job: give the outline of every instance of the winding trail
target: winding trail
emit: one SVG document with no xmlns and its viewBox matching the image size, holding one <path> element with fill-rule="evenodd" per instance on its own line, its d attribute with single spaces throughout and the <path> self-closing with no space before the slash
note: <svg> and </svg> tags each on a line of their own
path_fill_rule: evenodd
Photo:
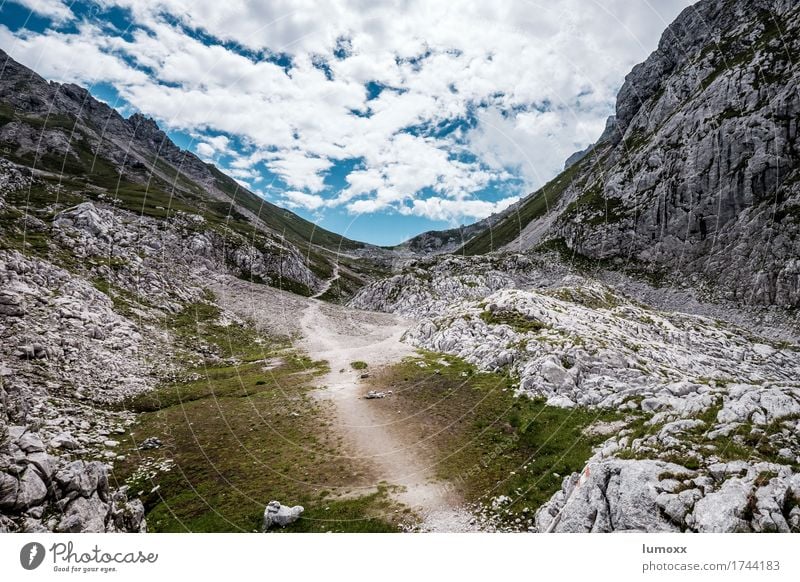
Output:
<svg viewBox="0 0 800 582">
<path fill-rule="evenodd" d="M 338 264 L 334 264 L 332 277 L 327 280 L 321 290 L 315 294 L 311 296 L 311 299 L 316 299 L 320 297 L 326 293 L 331 287 L 334 282 L 340 278 L 339 272 L 339 268 Z"/>
<path fill-rule="evenodd" d="M 434 474 L 434 467 L 426 461 L 412 433 L 402 428 L 402 414 L 393 417 L 384 405 L 362 398 L 367 389 L 360 381 L 361 372 L 352 369 L 351 362 L 364 361 L 372 368 L 396 362 L 415 351 L 399 340 L 411 322 L 394 315 L 353 310 L 311 299 L 300 319 L 299 325 L 304 337 L 300 345 L 315 359 L 323 359 L 329 362 L 330 372 L 321 379 L 325 386 L 317 395 L 334 403 L 338 429 L 358 455 L 372 464 L 380 480 L 397 487 L 393 494 L 396 500 L 413 509 L 423 522 L 418 526 L 421 531 L 471 531 L 472 515 L 459 507 L 459 500 Z"/>
</svg>

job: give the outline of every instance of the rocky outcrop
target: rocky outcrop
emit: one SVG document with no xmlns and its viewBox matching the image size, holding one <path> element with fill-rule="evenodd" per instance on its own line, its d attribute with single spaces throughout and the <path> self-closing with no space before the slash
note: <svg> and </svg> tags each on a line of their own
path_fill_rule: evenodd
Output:
<svg viewBox="0 0 800 582">
<path fill-rule="evenodd" d="M 744 302 L 795 306 L 800 304 L 800 273 L 796 259 L 800 254 L 798 166 L 796 119 L 800 113 L 800 98 L 795 81 L 800 72 L 789 56 L 799 49 L 800 11 L 795 3 L 778 1 L 730 2 L 704 1 L 686 10 L 665 32 L 656 52 L 627 76 L 617 101 L 617 121 L 622 137 L 601 163 L 580 177 L 585 186 L 575 193 L 550 232 L 584 255 L 601 259 L 627 254 L 646 265 L 697 275 L 716 282 L 724 297 Z"/>
<path fill-rule="evenodd" d="M 47 453 L 46 446 L 38 434 L 19 425 L 5 428 L 0 447 L 0 531 L 17 531 L 29 533 L 45 531 L 78 532 L 136 532 L 145 530 L 144 507 L 138 499 L 128 500 L 125 488 L 111 491 L 108 479 L 108 467 L 99 461 L 88 462 L 82 461 L 65 462 Z"/>
<path fill-rule="evenodd" d="M 645 460 L 612 459 L 591 460 L 582 473 L 576 473 L 565 478 L 562 489 L 536 513 L 535 520 L 538 531 L 567 532 L 668 532 L 689 531 L 705 533 L 764 532 L 787 532 L 800 530 L 800 475 L 785 466 L 768 463 L 747 463 L 743 461 L 713 464 L 701 470 L 691 470 L 673 463 Z"/>
<path fill-rule="evenodd" d="M 563 173 L 508 211 L 492 218 L 493 226 L 478 233 L 458 251 L 474 255 L 499 250 L 519 252 L 552 240 L 564 243 L 569 251 L 602 267 L 618 269 L 630 266 L 664 277 L 667 282 L 712 283 L 717 297 L 744 305 L 761 304 L 794 307 L 800 305 L 800 167 L 797 124 L 800 106 L 798 61 L 791 56 L 800 51 L 800 5 L 784 0 L 703 0 L 685 10 L 664 32 L 657 50 L 628 74 L 617 98 L 616 113 L 597 143 L 569 158 Z"/>
<path fill-rule="evenodd" d="M 561 406 L 598 406 L 608 408 L 629 407 L 682 412 L 707 408 L 722 391 L 730 401 L 721 416 L 726 422 L 744 418 L 770 423 L 772 413 L 761 408 L 761 399 L 786 415 L 797 413 L 800 390 L 795 381 L 800 373 L 800 352 L 790 347 L 745 336 L 745 331 L 703 318 L 660 312 L 628 301 L 602 285 L 576 279 L 566 280 L 571 285 L 535 291 L 503 290 L 485 296 L 480 302 L 464 302 L 436 317 L 426 318 L 406 333 L 405 340 L 430 350 L 454 354 L 484 369 L 510 369 L 519 379 L 519 390 Z M 725 383 L 724 391 L 714 386 Z M 789 400 L 781 400 L 785 391 Z"/>
<path fill-rule="evenodd" d="M 299 282 L 310 290 L 323 284 L 311 270 L 296 248 L 291 245 L 281 245 L 267 238 L 226 236 L 207 226 L 204 218 L 200 215 L 181 213 L 166 221 L 136 215 L 130 212 L 85 202 L 58 214 L 53 222 L 55 241 L 81 259 L 96 258 L 114 266 L 97 273 L 151 303 L 171 311 L 170 303 L 196 300 L 203 293 L 198 280 L 192 275 L 203 271 L 228 272 L 242 278 L 280 285 Z M 180 272 L 182 280 L 196 282 L 195 286 L 174 285 L 175 270 Z"/>
<path fill-rule="evenodd" d="M 586 473 L 568 476 L 563 487 L 537 514 L 536 529 L 545 531 L 797 531 L 800 514 L 796 493 L 800 452 L 796 435 L 800 429 L 800 349 L 784 335 L 766 339 L 753 331 L 714 318 L 656 309 L 618 293 L 614 288 L 549 264 L 541 256 L 519 257 L 510 269 L 501 262 L 516 255 L 504 255 L 491 259 L 448 257 L 406 265 L 406 273 L 365 287 L 354 300 L 365 307 L 400 313 L 418 320 L 403 340 L 427 350 L 456 355 L 482 369 L 510 374 L 521 397 L 541 398 L 551 406 L 622 411 L 625 416 L 615 433 L 598 447 Z"/>
<path fill-rule="evenodd" d="M 0 301 L 4 307 L 0 312 L 0 335 L 3 344 L 0 350 L 7 373 L 3 373 L 4 414 L 12 420 L 23 420 L 37 413 L 39 402 L 49 389 L 59 387 L 52 397 L 69 396 L 87 404 L 118 401 L 150 388 L 152 383 L 147 379 L 151 368 L 139 358 L 160 349 L 158 343 L 144 338 L 134 323 L 114 310 L 113 301 L 86 280 L 45 261 L 29 258 L 15 252 L 0 251 L 0 285 L 4 289 Z"/>
<path fill-rule="evenodd" d="M 168 352 L 157 336 L 142 333 L 138 325 L 115 311 L 113 301 L 85 279 L 45 261 L 29 258 L 15 252 L 1 251 L 0 256 L 0 284 L 4 309 L 0 310 L 0 478 L 0 512 L 5 518 L 1 527 L 8 531 L 137 531 L 145 529 L 141 501 L 127 499 L 124 491 L 112 491 L 108 485 L 108 471 L 119 456 L 112 435 L 124 433 L 135 417 L 131 413 L 106 407 L 149 389 L 155 384 L 155 372 L 152 363 Z M 103 459 L 87 463 L 75 458 Z"/>
<path fill-rule="evenodd" d="M 402 314 L 413 317 L 419 317 L 444 313 L 454 304 L 466 299 L 480 299 L 497 290 L 516 287 L 534 279 L 545 280 L 557 267 L 549 269 L 523 255 L 510 255 L 499 257 L 458 257 L 445 255 L 440 257 L 420 259 L 406 264 L 399 273 L 366 285 L 359 290 L 348 304 L 354 308 Z"/>
</svg>

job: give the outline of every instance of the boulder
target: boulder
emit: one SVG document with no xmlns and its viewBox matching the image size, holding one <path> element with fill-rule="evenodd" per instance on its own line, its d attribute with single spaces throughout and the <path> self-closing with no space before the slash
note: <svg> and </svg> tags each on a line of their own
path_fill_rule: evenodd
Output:
<svg viewBox="0 0 800 582">
<path fill-rule="evenodd" d="M 70 433 L 61 433 L 54 437 L 49 443 L 52 448 L 59 448 L 67 450 L 72 450 L 80 448 L 80 444 L 76 441 Z"/>
<path fill-rule="evenodd" d="M 73 461 L 55 473 L 55 479 L 64 494 L 74 492 L 83 497 L 87 498 L 96 493 L 104 500 L 108 493 L 108 480 L 106 470 L 103 464 L 97 461 L 88 462 L 82 461 Z"/>
<path fill-rule="evenodd" d="M 78 497 L 67 504 L 62 518 L 59 522 L 56 530 L 60 532 L 77 533 L 102 533 L 106 531 L 106 519 L 109 513 L 109 506 L 96 496 L 88 497 Z"/>
<path fill-rule="evenodd" d="M 283 505 L 277 501 L 271 501 L 266 507 L 264 512 L 262 530 L 265 532 L 275 526 L 284 527 L 298 520 L 305 509 L 301 506 L 288 507 Z"/>
</svg>

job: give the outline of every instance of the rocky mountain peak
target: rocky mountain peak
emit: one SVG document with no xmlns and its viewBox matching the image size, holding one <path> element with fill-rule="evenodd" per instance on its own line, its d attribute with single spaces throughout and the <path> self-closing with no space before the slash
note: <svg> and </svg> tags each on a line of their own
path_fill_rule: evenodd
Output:
<svg viewBox="0 0 800 582">
<path fill-rule="evenodd" d="M 162 141 L 166 136 L 154 119 L 139 112 L 136 112 L 127 119 L 127 123 L 132 129 L 135 138 L 158 143 Z"/>
<path fill-rule="evenodd" d="M 800 4 L 782 0 L 733 1 L 704 0 L 684 10 L 663 34 L 656 50 L 628 74 L 617 98 L 616 117 L 596 144 L 568 158 L 564 173 L 516 205 L 515 211 L 473 237 L 459 250 L 472 255 L 497 250 L 526 250 L 545 244 L 558 245 L 603 269 L 623 264 L 658 277 L 714 287 L 711 292 L 735 302 L 797 306 L 800 302 L 800 169 L 797 141 L 800 65 L 795 56 L 800 50 Z"/>
</svg>

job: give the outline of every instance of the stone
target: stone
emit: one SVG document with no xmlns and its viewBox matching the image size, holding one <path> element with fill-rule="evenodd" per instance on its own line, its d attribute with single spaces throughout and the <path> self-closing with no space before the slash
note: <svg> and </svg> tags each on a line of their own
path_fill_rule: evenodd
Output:
<svg viewBox="0 0 800 582">
<path fill-rule="evenodd" d="M 700 532 L 723 532 L 728 533 L 752 531 L 747 520 L 743 519 L 752 492 L 751 488 L 743 479 L 733 478 L 725 481 L 719 490 L 706 495 L 695 504 L 693 514 L 694 528 Z"/>
<path fill-rule="evenodd" d="M 96 496 L 90 497 L 77 497 L 66 506 L 64 514 L 57 527 L 57 531 L 68 533 L 102 533 L 106 531 L 106 521 L 109 515 L 109 506 Z"/>
<path fill-rule="evenodd" d="M 19 481 L 19 488 L 15 505 L 15 509 L 19 511 L 24 511 L 41 504 L 47 496 L 48 491 L 47 487 L 40 476 L 30 465 L 23 473 Z"/>
<path fill-rule="evenodd" d="M 372 390 L 367 392 L 367 394 L 362 398 L 367 399 L 382 399 L 388 396 L 391 392 L 377 391 Z"/>
<path fill-rule="evenodd" d="M 276 501 L 271 501 L 265 508 L 262 527 L 262 531 L 266 532 L 270 529 L 276 526 L 281 527 L 285 527 L 299 519 L 304 510 L 302 506 L 287 507 Z"/>
<path fill-rule="evenodd" d="M 156 437 L 152 436 L 144 439 L 138 448 L 141 450 L 147 450 L 160 448 L 162 445 L 162 441 Z"/>
<path fill-rule="evenodd" d="M 17 439 L 15 444 L 23 451 L 26 453 L 43 452 L 45 449 L 44 445 L 40 437 L 36 434 L 32 432 L 26 431 Z"/>
<path fill-rule="evenodd" d="M 54 448 L 59 448 L 67 450 L 74 450 L 80 448 L 80 444 L 75 440 L 71 433 L 60 433 L 50 441 L 50 446 Z"/>
<path fill-rule="evenodd" d="M 103 499 L 107 498 L 108 490 L 108 482 L 106 470 L 102 463 L 95 461 L 87 462 L 81 460 L 70 463 L 56 472 L 55 479 L 62 491 L 66 493 L 73 492 L 87 498 L 96 493 Z"/>
<path fill-rule="evenodd" d="M 20 484 L 19 479 L 5 472 L 0 472 L 0 510 L 7 511 L 13 510 L 17 504 L 17 500 L 19 496 Z"/>
</svg>

